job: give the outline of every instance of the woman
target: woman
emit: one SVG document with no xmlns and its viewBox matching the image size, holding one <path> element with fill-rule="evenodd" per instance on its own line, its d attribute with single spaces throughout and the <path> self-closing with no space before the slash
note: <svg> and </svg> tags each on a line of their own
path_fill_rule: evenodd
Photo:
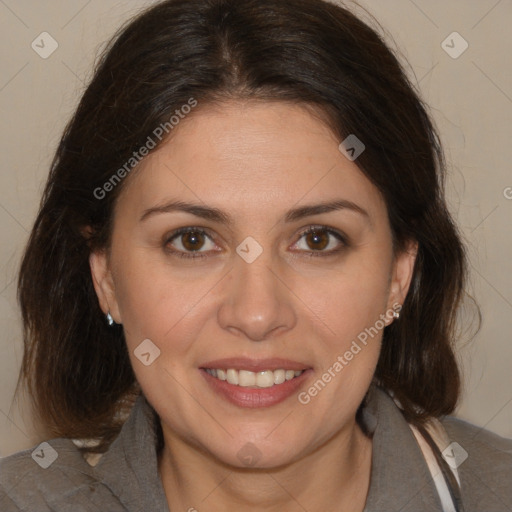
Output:
<svg viewBox="0 0 512 512">
<path fill-rule="evenodd" d="M 123 28 L 108 47 L 60 143 L 20 272 L 19 293 L 25 328 L 25 352 L 22 372 L 41 418 L 55 439 L 1 461 L 1 510 L 171 510 L 321 510 L 352 511 L 429 510 L 504 511 L 512 509 L 512 442 L 452 417 L 461 386 L 453 348 L 455 315 L 465 287 L 465 253 L 443 197 L 443 159 L 437 135 L 423 106 L 392 53 L 373 30 L 344 9 L 320 0 L 168 0 L 152 7 Z"/>
</svg>

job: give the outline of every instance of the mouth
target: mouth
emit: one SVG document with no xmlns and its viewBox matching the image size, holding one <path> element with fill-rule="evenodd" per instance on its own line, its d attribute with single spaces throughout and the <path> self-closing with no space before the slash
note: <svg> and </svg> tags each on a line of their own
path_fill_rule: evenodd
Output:
<svg viewBox="0 0 512 512">
<path fill-rule="evenodd" d="M 280 385 L 295 378 L 300 376 L 306 370 L 290 370 L 280 369 L 255 372 L 247 370 L 240 370 L 232 368 L 226 369 L 219 369 L 205 368 L 204 370 L 213 377 L 221 381 L 227 381 L 229 384 L 241 387 L 254 388 L 269 388 Z"/>
<path fill-rule="evenodd" d="M 312 368 L 302 363 L 281 359 L 254 360 L 243 358 L 232 358 L 209 362 L 199 368 L 209 387 L 216 396 L 229 402 L 239 407 L 248 408 L 255 408 L 268 407 L 282 402 L 293 395 L 304 382 L 308 375 L 312 372 Z"/>
</svg>

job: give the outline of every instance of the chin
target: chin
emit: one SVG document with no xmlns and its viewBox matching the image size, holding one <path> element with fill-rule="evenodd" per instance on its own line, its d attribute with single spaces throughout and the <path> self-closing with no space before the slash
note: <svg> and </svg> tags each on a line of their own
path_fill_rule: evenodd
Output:
<svg viewBox="0 0 512 512">
<path fill-rule="evenodd" d="M 276 468 L 287 465 L 299 459 L 303 455 L 306 445 L 302 450 L 300 441 L 292 436 L 288 436 L 285 444 L 284 439 L 270 441 L 264 437 L 268 435 L 268 431 L 258 440 L 249 441 L 248 438 L 238 438 L 232 439 L 228 446 L 224 446 L 219 450 L 210 451 L 211 455 L 226 464 L 238 469 L 267 469 Z M 227 447 L 230 451 L 225 451 Z"/>
</svg>

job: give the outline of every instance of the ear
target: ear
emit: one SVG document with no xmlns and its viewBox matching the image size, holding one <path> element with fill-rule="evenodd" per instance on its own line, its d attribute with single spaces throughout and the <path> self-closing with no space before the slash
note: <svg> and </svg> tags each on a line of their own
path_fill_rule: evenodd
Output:
<svg viewBox="0 0 512 512">
<path fill-rule="evenodd" d="M 117 302 L 114 283 L 108 257 L 107 251 L 103 250 L 99 251 L 91 252 L 89 259 L 90 268 L 94 286 L 99 302 L 101 308 L 105 314 L 110 313 L 116 323 L 120 324 L 122 323 Z"/>
<path fill-rule="evenodd" d="M 408 293 L 411 282 L 419 244 L 415 241 L 410 241 L 403 250 L 396 254 L 394 261 L 390 282 L 390 289 L 388 301 L 388 310 L 394 310 L 398 305 L 402 306 Z"/>
</svg>

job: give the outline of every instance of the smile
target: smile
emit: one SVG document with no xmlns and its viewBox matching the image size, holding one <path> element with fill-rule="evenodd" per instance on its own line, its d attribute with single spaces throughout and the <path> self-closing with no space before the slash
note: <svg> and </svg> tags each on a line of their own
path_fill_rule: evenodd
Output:
<svg viewBox="0 0 512 512">
<path fill-rule="evenodd" d="M 228 369 L 217 369 L 205 368 L 206 372 L 213 377 L 222 381 L 226 381 L 230 384 L 242 387 L 268 388 L 279 385 L 298 377 L 305 371 L 303 370 L 287 370 L 281 369 L 271 370 L 267 370 L 256 372 L 246 370 Z"/>
</svg>

